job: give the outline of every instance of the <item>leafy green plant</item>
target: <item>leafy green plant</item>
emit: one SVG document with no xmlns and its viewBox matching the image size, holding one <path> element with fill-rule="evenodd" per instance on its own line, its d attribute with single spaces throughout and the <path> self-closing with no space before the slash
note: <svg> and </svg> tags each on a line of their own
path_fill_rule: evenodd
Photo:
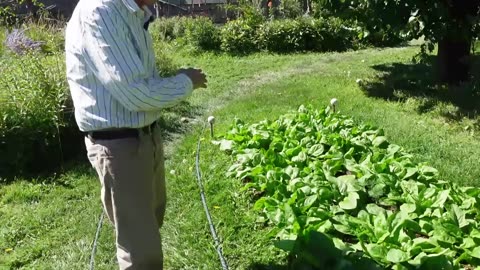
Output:
<svg viewBox="0 0 480 270">
<path fill-rule="evenodd" d="M 265 50 L 273 52 L 284 52 L 301 51 L 305 50 L 305 38 L 309 33 L 309 29 L 301 27 L 303 26 L 298 20 L 271 20 L 273 21 L 268 21 L 260 26 L 257 33 L 259 46 Z"/>
<path fill-rule="evenodd" d="M 290 18 L 294 19 L 300 17 L 303 13 L 303 1 L 293 0 L 283 0 L 285 1 L 281 1 L 279 6 L 278 9 L 281 14 L 283 18 Z"/>
<path fill-rule="evenodd" d="M 27 6 L 42 10 L 44 8 L 44 4 L 37 0 L 0 0 L 0 25 L 12 25 L 19 24 L 25 19 L 27 14 L 18 14 L 22 7 L 23 8 Z"/>
<path fill-rule="evenodd" d="M 177 18 L 166 18 L 160 17 L 162 18 L 157 18 L 151 25 L 149 28 L 150 32 L 152 35 L 153 39 L 157 41 L 172 40 L 176 38 L 174 34 L 174 29 L 177 24 L 181 24 L 175 19 L 179 19 Z"/>
<path fill-rule="evenodd" d="M 224 25 L 221 31 L 221 49 L 226 52 L 231 53 L 238 53 L 242 54 L 246 53 L 250 53 L 258 50 L 257 43 L 256 32 L 258 25 L 245 20 L 240 19 L 238 20 L 231 21 Z"/>
<path fill-rule="evenodd" d="M 185 26 L 185 41 L 187 45 L 192 47 L 196 50 L 207 51 L 219 51 L 221 42 L 220 37 L 220 31 L 218 27 L 214 25 L 213 21 L 207 17 L 199 17 L 194 20 L 188 21 Z"/>
<path fill-rule="evenodd" d="M 215 142 L 220 148 L 233 156 L 235 161 L 226 174 L 245 183 L 243 191 L 250 192 L 256 201 L 254 206 L 260 213 L 258 221 L 275 226 L 272 235 L 279 238 L 277 246 L 291 253 L 293 269 L 372 269 L 371 262 L 385 269 L 460 269 L 480 266 L 480 217 L 480 188 L 462 187 L 439 180 L 437 170 L 425 164 L 414 162 L 411 155 L 399 146 L 389 143 L 382 130 L 358 123 L 347 117 L 327 109 L 321 111 L 308 107 L 301 106 L 297 112 L 284 115 L 275 120 L 248 125 L 237 119 L 220 140 Z"/>
<path fill-rule="evenodd" d="M 30 53 L 22 56 L 11 55 L 0 59 L 0 70 L 3 74 L 0 78 L 0 129 L 0 176 L 4 177 L 12 173 L 20 174 L 26 172 L 32 172 L 60 165 L 65 154 L 72 148 L 78 147 L 76 127 L 73 116 L 73 107 L 69 100 L 68 90 L 65 78 L 65 68 L 62 54 L 54 54 L 47 56 L 40 53 Z"/>
</svg>

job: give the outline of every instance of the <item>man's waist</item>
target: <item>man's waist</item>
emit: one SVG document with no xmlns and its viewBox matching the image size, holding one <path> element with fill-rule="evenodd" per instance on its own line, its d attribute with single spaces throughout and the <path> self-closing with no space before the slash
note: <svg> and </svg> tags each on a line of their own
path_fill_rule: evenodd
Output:
<svg viewBox="0 0 480 270">
<path fill-rule="evenodd" d="M 157 126 L 158 122 L 156 121 L 151 124 L 144 127 L 138 128 L 111 128 L 92 131 L 84 132 L 87 137 L 94 140 L 109 140 L 113 139 L 132 138 L 138 138 L 142 134 L 151 134 Z"/>
</svg>

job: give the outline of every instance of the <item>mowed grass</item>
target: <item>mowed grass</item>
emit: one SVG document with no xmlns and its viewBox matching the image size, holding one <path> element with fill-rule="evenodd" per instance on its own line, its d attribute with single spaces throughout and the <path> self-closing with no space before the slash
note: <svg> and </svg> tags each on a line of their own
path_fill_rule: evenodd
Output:
<svg viewBox="0 0 480 270">
<path fill-rule="evenodd" d="M 440 171 L 442 178 L 465 185 L 478 185 L 480 169 L 476 164 L 480 156 L 480 143 L 474 129 L 464 129 L 477 119 L 473 117 L 457 120 L 448 119 L 442 112 L 455 109 L 455 105 L 444 100 L 433 103 L 434 109 L 423 111 L 418 108 L 423 105 L 421 98 L 413 96 L 399 100 L 368 96 L 356 81 L 378 80 L 379 70 L 372 67 L 400 63 L 407 64 L 419 48 L 412 47 L 342 53 L 297 55 L 272 55 L 260 54 L 242 57 L 208 54 L 191 56 L 173 52 L 176 48 L 162 48 L 175 56 L 172 65 L 201 67 L 209 74 L 209 88 L 196 91 L 185 105 L 187 109 L 173 109 L 168 123 L 169 127 L 182 116 L 196 117 L 201 123 L 192 122 L 184 127 L 170 128 L 185 133 L 173 137 L 168 144 L 167 170 L 168 206 L 163 235 L 166 269 L 220 269 L 220 264 L 215 251 L 201 203 L 194 169 L 196 142 L 202 137 L 201 167 L 209 207 L 223 245 L 224 252 L 231 269 L 282 269 L 286 264 L 286 255 L 275 249 L 269 236 L 269 228 L 255 222 L 256 214 L 252 209 L 252 200 L 240 192 L 241 184 L 224 176 L 232 161 L 212 144 L 208 132 L 201 133 L 207 115 L 214 115 L 217 121 L 215 126 L 217 134 L 225 131 L 236 116 L 250 123 L 266 119 L 273 119 L 303 104 L 312 104 L 322 110 L 333 97 L 339 99 L 339 111 L 363 122 L 383 128 L 391 141 L 404 147 L 414 154 L 417 160 L 428 162 Z M 35 181 L 24 179 L 0 186 L 0 269 L 87 269 L 100 209 L 98 180 L 84 159 L 83 165 L 76 165 L 53 181 L 42 179 Z M 113 228 L 105 221 L 96 257 L 97 269 L 116 269 Z"/>
</svg>

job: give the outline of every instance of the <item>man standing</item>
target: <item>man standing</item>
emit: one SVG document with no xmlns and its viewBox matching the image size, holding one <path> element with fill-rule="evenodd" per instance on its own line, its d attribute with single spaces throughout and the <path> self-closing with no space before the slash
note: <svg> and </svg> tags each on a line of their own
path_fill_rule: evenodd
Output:
<svg viewBox="0 0 480 270">
<path fill-rule="evenodd" d="M 206 76 L 199 69 L 181 69 L 176 76 L 165 78 L 159 77 L 155 64 L 155 60 L 151 37 L 145 27 L 152 15 L 147 6 L 153 4 L 156 0 L 80 0 L 67 26 L 65 47 L 66 53 L 67 78 L 75 108 L 75 117 L 80 130 L 86 134 L 85 141 L 90 162 L 97 172 L 101 183 L 101 197 L 104 209 L 109 219 L 115 227 L 116 236 L 117 258 L 120 269 L 145 270 L 163 270 L 163 258 L 159 228 L 162 226 L 166 203 L 165 179 L 163 149 L 159 128 L 156 123 L 161 109 L 174 104 L 190 95 L 193 89 L 206 87 Z"/>
</svg>

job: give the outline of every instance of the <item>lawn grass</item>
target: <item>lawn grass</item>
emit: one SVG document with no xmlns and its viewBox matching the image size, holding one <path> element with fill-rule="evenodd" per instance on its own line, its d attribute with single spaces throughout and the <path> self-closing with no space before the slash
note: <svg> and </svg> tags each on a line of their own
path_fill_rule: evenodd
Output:
<svg viewBox="0 0 480 270">
<path fill-rule="evenodd" d="M 323 54 L 276 55 L 258 54 L 240 58 L 223 55 L 203 54 L 193 56 L 177 53 L 174 47 L 161 49 L 176 56 L 171 64 L 175 66 L 197 66 L 205 70 L 210 77 L 209 89 L 197 90 L 188 101 L 188 110 L 172 109 L 168 121 L 169 127 L 183 115 L 203 120 L 209 115 L 215 115 L 217 134 L 227 129 L 235 116 L 249 123 L 265 119 L 272 119 L 303 104 L 312 104 L 319 108 L 326 106 L 331 98 L 338 97 L 340 111 L 358 120 L 383 128 L 391 141 L 405 147 L 420 161 L 426 161 L 438 169 L 444 179 L 466 185 L 478 185 L 480 169 L 475 163 L 480 157 L 480 143 L 474 129 L 465 130 L 476 118 L 453 120 L 441 112 L 456 108 L 446 100 L 437 100 L 429 111 L 419 110 L 423 103 L 420 97 L 412 96 L 401 99 L 391 99 L 364 94 L 368 87 L 355 83 L 359 78 L 367 85 L 370 78 L 375 82 L 379 71 L 372 67 L 398 63 L 408 64 L 409 59 L 418 51 L 418 47 L 400 48 L 380 50 L 374 49 L 356 52 Z M 0 227 L 0 269 L 87 269 L 91 246 L 100 210 L 97 179 L 88 165 L 75 165 L 54 181 L 21 179 L 9 184 L 0 185 L 0 220 L 4 221 Z M 195 147 L 201 131 L 201 125 L 190 125 L 189 128 L 172 128 L 171 132 L 181 130 L 184 134 L 172 137 L 167 148 L 167 172 L 173 171 L 167 174 L 168 204 L 165 226 L 163 230 L 166 269 L 220 269 L 201 203 L 194 173 Z M 209 135 L 206 131 L 203 135 L 201 166 L 206 193 L 213 218 L 231 269 L 282 269 L 286 262 L 285 254 L 274 249 L 268 236 L 269 228 L 255 223 L 256 214 L 252 209 L 251 200 L 239 191 L 241 184 L 224 177 L 231 160 L 210 143 Z M 112 228 L 107 224 L 102 231 L 96 258 L 98 269 L 116 269 Z"/>
</svg>

